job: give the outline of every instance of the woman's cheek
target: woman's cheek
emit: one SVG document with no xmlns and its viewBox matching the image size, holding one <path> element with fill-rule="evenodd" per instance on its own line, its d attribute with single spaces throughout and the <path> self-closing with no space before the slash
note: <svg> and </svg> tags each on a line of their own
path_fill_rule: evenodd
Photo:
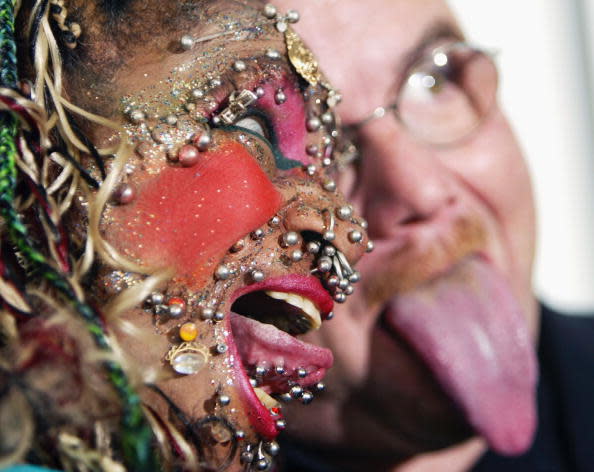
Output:
<svg viewBox="0 0 594 472">
<path fill-rule="evenodd" d="M 236 241 L 268 221 L 280 209 L 282 197 L 253 157 L 237 142 L 229 141 L 201 155 L 201 161 L 193 167 L 164 167 L 158 175 L 149 176 L 137 183 L 137 198 L 129 205 L 114 207 L 107 221 L 106 237 L 115 247 L 147 266 L 164 267 L 173 267 L 177 277 L 186 279 L 190 286 L 200 286 L 211 276 L 218 261 Z"/>
</svg>

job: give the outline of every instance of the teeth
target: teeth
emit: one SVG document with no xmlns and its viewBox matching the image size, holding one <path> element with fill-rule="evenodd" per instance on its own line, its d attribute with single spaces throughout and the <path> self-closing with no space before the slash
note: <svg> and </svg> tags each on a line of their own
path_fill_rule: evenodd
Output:
<svg viewBox="0 0 594 472">
<path fill-rule="evenodd" d="M 264 292 L 271 298 L 284 301 L 302 310 L 310 319 L 312 323 L 312 330 L 318 330 L 321 326 L 321 317 L 320 313 L 315 306 L 312 301 L 296 294 L 284 292 L 270 291 Z"/>
<path fill-rule="evenodd" d="M 268 409 L 274 408 L 278 408 L 281 406 L 280 405 L 276 400 L 266 393 L 263 389 L 256 387 L 254 390 L 258 398 L 263 405 Z"/>
</svg>

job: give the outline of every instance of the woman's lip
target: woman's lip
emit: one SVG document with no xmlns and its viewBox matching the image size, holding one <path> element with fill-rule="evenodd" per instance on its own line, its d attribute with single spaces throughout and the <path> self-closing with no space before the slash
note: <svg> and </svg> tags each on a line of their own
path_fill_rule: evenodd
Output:
<svg viewBox="0 0 594 472">
<path fill-rule="evenodd" d="M 239 391 L 247 408 L 247 416 L 256 433 L 268 440 L 272 440 L 279 434 L 280 430 L 276 425 L 276 421 L 283 418 L 280 414 L 274 417 L 268 409 L 261 403 L 256 394 L 243 367 L 240 355 L 232 333 L 229 313 L 226 319 L 226 327 L 225 334 L 226 342 L 229 348 L 228 354 L 232 368 L 235 372 L 235 377 Z M 271 290 L 294 293 L 307 298 L 311 300 L 321 312 L 323 318 L 326 318 L 333 308 L 334 302 L 317 277 L 292 274 L 292 275 L 275 277 L 267 280 L 237 289 L 233 294 L 230 301 L 230 307 L 237 298 L 254 291 Z M 321 371 L 316 375 L 317 382 L 323 375 Z"/>
<path fill-rule="evenodd" d="M 231 304 L 240 297 L 249 293 L 256 291 L 263 291 L 270 290 L 296 294 L 311 300 L 320 312 L 322 319 L 326 319 L 329 314 L 333 311 L 334 302 L 328 291 L 324 288 L 319 279 L 315 277 L 296 274 L 274 277 L 261 282 L 252 284 L 238 289 L 234 292 L 231 298 Z"/>
</svg>

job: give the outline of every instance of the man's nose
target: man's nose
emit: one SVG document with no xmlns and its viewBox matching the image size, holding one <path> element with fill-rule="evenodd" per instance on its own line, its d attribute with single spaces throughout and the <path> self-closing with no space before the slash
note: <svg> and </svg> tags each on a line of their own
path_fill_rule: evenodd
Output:
<svg viewBox="0 0 594 472">
<path fill-rule="evenodd" d="M 362 149 L 361 177 L 359 184 L 363 199 L 364 214 L 369 223 L 370 238 L 383 238 L 391 236 L 405 225 L 425 223 L 434 220 L 454 204 L 456 200 L 454 186 L 451 173 L 438 156 L 435 148 L 418 140 L 406 132 L 400 124 L 388 119 L 383 119 L 369 125 L 365 131 Z"/>
<path fill-rule="evenodd" d="M 344 199 L 342 195 L 331 186 L 324 189 L 323 195 L 319 195 L 319 183 L 308 183 L 300 184 L 297 198 L 293 198 L 286 209 L 286 218 L 285 222 L 287 230 L 301 233 L 305 239 L 319 240 L 333 246 L 345 256 L 350 264 L 354 264 L 360 259 L 367 249 L 368 240 L 366 228 L 367 224 Z"/>
</svg>

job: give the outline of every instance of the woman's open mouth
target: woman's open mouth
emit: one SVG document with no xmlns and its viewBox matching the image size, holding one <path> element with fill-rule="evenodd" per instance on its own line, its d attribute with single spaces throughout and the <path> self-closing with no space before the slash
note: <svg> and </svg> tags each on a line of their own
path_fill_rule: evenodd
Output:
<svg viewBox="0 0 594 472">
<path fill-rule="evenodd" d="M 231 311 L 228 321 L 227 339 L 230 363 L 236 375 L 239 390 L 246 405 L 250 421 L 257 433 L 268 440 L 274 439 L 285 426 L 281 411 L 281 404 L 296 399 L 307 405 L 313 400 L 313 391 L 324 389 L 320 382 L 334 361 L 330 350 L 302 342 L 296 336 L 318 329 L 333 309 L 333 299 L 317 277 L 302 275 L 286 275 L 238 289 L 234 294 Z"/>
</svg>

